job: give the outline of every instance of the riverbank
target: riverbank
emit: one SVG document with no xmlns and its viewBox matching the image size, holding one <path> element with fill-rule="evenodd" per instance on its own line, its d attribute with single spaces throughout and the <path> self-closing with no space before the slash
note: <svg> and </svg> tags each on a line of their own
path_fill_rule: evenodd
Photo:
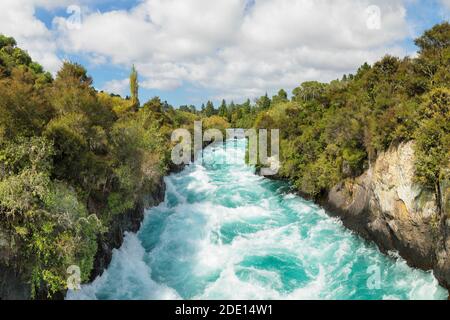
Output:
<svg viewBox="0 0 450 320">
<path fill-rule="evenodd" d="M 155 189 L 155 193 L 147 195 L 135 205 L 133 209 L 128 210 L 123 214 L 117 215 L 117 217 L 113 220 L 108 232 L 100 236 L 97 241 L 98 247 L 94 262 L 94 267 L 91 274 L 90 279 L 92 282 L 97 276 L 101 275 L 111 262 L 113 250 L 119 248 L 123 243 L 123 237 L 126 232 L 137 232 L 139 229 L 144 218 L 145 210 L 158 205 L 163 201 L 166 188 L 163 177 L 161 178 Z"/>
<path fill-rule="evenodd" d="M 99 276 L 103 274 L 104 270 L 107 269 L 111 262 L 113 250 L 121 247 L 124 240 L 124 234 L 127 232 L 136 233 L 140 228 L 145 216 L 145 210 L 158 206 L 162 202 L 164 201 L 166 190 L 166 185 L 163 177 L 161 177 L 158 183 L 154 188 L 155 192 L 150 194 L 144 195 L 142 199 L 138 201 L 133 209 L 128 210 L 123 214 L 118 216 L 113 222 L 108 233 L 101 236 L 98 240 L 98 250 L 95 257 L 94 268 L 89 279 L 92 281 Z M 185 165 L 176 165 L 172 164 L 169 168 L 168 175 L 180 172 L 185 168 Z"/>
</svg>

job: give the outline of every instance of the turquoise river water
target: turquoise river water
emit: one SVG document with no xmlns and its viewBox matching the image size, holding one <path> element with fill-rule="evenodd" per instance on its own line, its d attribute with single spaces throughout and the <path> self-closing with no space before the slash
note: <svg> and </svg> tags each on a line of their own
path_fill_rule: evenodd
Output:
<svg viewBox="0 0 450 320">
<path fill-rule="evenodd" d="M 368 243 L 344 228 L 338 219 L 329 217 L 320 207 L 293 194 L 286 183 L 267 179 L 254 174 L 254 168 L 244 164 L 245 148 L 245 139 L 207 147 L 204 152 L 207 165 L 191 164 L 182 172 L 166 177 L 167 190 L 164 203 L 148 211 L 138 234 L 127 233 L 122 248 L 114 251 L 112 262 L 107 270 L 91 284 L 85 285 L 78 291 L 68 291 L 67 299 L 447 299 L 447 292 L 439 286 L 432 273 L 413 269 L 394 253 L 387 255 L 381 254 L 375 245 Z M 223 164 L 226 152 L 235 156 L 234 164 Z"/>
</svg>

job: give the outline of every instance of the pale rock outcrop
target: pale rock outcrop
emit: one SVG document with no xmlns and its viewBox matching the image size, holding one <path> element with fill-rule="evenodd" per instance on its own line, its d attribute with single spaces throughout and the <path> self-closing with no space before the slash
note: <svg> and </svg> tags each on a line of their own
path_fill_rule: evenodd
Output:
<svg viewBox="0 0 450 320">
<path fill-rule="evenodd" d="M 449 193 L 449 183 L 441 187 L 441 198 L 439 202 L 435 191 L 422 188 L 414 182 L 415 170 L 414 142 L 410 141 L 391 148 L 380 155 L 372 166 L 364 174 L 357 178 L 347 180 L 334 187 L 329 193 L 324 205 L 341 217 L 345 225 L 351 229 L 356 231 L 366 238 L 375 241 L 383 251 L 396 250 L 412 266 L 427 270 L 432 269 L 442 285 L 450 288 L 450 225 L 450 215 L 448 211 Z"/>
</svg>

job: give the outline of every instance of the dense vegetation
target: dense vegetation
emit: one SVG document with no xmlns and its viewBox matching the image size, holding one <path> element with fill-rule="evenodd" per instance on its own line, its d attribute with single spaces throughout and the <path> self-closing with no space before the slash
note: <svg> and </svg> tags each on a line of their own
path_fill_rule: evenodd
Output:
<svg viewBox="0 0 450 320">
<path fill-rule="evenodd" d="M 130 98 L 95 91 L 85 68 L 77 64 L 65 62 L 55 79 L 18 47 L 12 38 L 0 36 L 0 262 L 23 274 L 30 283 L 34 297 L 51 296 L 66 289 L 67 266 L 80 265 L 82 281 L 88 280 L 92 269 L 99 235 L 108 231 L 112 219 L 133 207 L 143 194 L 152 193 L 170 166 L 170 136 L 174 128 L 191 128 L 194 121 L 203 118 L 205 128 L 281 128 L 281 166 L 279 177 L 291 180 L 301 192 L 312 197 L 319 197 L 341 180 L 357 176 L 370 166 L 380 152 L 403 141 L 416 139 L 417 167 L 417 182 L 440 193 L 440 181 L 450 178 L 450 24 L 443 23 L 428 31 L 415 41 L 420 50 L 416 58 L 399 58 L 387 56 L 371 66 L 366 63 L 354 73 L 329 83 L 307 82 L 293 90 L 291 99 L 283 89 L 270 99 L 267 94 L 252 102 L 248 100 L 242 104 L 222 102 L 218 109 L 210 101 L 197 110 L 195 106 L 182 106 L 177 110 L 157 97 L 141 105 L 138 98 L 137 70 L 133 67 L 130 78 Z"/>
<path fill-rule="evenodd" d="M 17 47 L 14 39 L 0 36 L 0 241 L 0 264 L 7 265 L 25 276 L 30 283 L 34 297 L 50 296 L 66 289 L 67 269 L 71 264 L 81 267 L 81 277 L 84 282 L 89 278 L 97 248 L 97 237 L 106 232 L 113 217 L 133 208 L 145 193 L 153 192 L 168 169 L 170 152 L 170 135 L 173 128 L 191 125 L 198 117 L 172 108 L 156 98 L 140 106 L 138 97 L 137 71 L 133 68 L 130 78 L 131 97 L 127 99 L 97 91 L 92 87 L 92 80 L 81 65 L 65 62 L 55 79 L 38 64 L 33 61 L 26 52 Z"/>
</svg>

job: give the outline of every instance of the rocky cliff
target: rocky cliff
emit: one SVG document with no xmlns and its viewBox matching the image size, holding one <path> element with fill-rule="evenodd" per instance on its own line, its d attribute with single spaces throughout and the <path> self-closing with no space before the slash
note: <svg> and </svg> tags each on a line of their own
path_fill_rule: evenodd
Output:
<svg viewBox="0 0 450 320">
<path fill-rule="evenodd" d="M 30 299 L 30 286 L 22 279 L 21 272 L 15 264 L 15 257 L 17 253 L 12 249 L 9 233 L 0 227 L 0 299 Z"/>
<path fill-rule="evenodd" d="M 362 175 L 357 178 L 347 180 L 334 187 L 328 194 L 322 204 L 328 209 L 341 217 L 346 226 L 378 244 L 382 251 L 396 250 L 411 266 L 427 270 L 433 270 L 436 277 L 443 286 L 450 288 L 450 217 L 449 202 L 450 186 L 448 179 L 441 182 L 439 193 L 434 190 L 427 190 L 414 183 L 414 142 L 410 141 L 391 148 L 379 156 L 375 163 Z"/>
<path fill-rule="evenodd" d="M 125 232 L 137 232 L 139 229 L 144 218 L 145 208 L 149 208 L 155 206 L 164 201 L 165 191 L 166 187 L 162 176 L 153 193 L 144 196 L 142 200 L 135 204 L 135 207 L 121 215 L 117 216 L 109 227 L 109 231 L 98 238 L 98 247 L 91 276 L 92 281 L 98 276 L 102 274 L 105 269 L 109 266 L 112 258 L 113 249 L 117 249 L 123 244 L 123 237 Z"/>
</svg>

